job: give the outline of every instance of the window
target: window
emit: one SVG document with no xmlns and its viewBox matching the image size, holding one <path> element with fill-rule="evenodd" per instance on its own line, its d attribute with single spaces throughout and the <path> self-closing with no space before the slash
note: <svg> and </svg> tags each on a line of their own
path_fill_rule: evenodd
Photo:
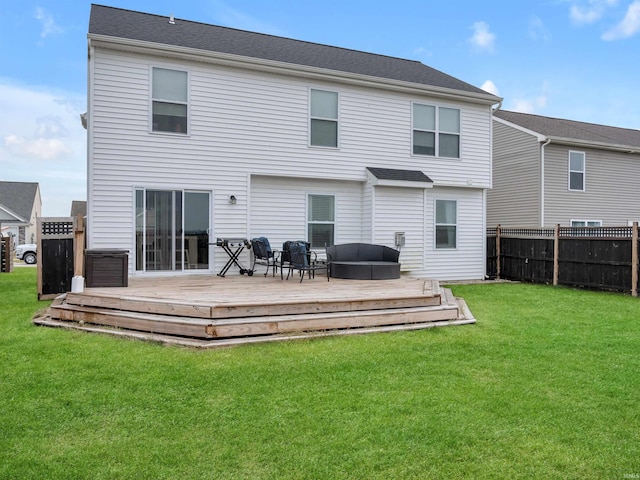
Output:
<svg viewBox="0 0 640 480">
<path fill-rule="evenodd" d="M 436 240 L 435 244 L 436 248 L 456 248 L 457 242 L 457 201 L 453 200 L 436 200 L 436 219 L 435 232 Z"/>
<path fill-rule="evenodd" d="M 152 68 L 152 131 L 161 132 L 187 133 L 187 120 L 188 76 L 187 72 L 160 68 Z"/>
<path fill-rule="evenodd" d="M 181 271 L 187 269 L 209 269 L 209 239 L 208 234 L 210 226 L 210 193 L 181 190 L 158 190 L 138 188 L 135 195 L 135 214 L 136 236 L 135 263 L 136 271 Z"/>
<path fill-rule="evenodd" d="M 337 148 L 338 144 L 338 94 L 333 92 L 311 89 L 310 114 L 310 145 L 314 146 L 331 147 Z"/>
<path fill-rule="evenodd" d="M 314 195 L 308 195 L 308 240 L 311 244 L 311 248 L 323 248 L 334 244 L 335 214 L 335 197 L 332 195 Z"/>
<path fill-rule="evenodd" d="M 456 158 L 460 158 L 460 113 L 458 109 L 419 104 L 413 104 L 413 154 Z"/>
<path fill-rule="evenodd" d="M 569 190 L 584 191 L 585 189 L 585 153 L 581 152 L 569 151 Z"/>
<path fill-rule="evenodd" d="M 602 226 L 602 221 L 600 220 L 571 220 L 570 225 L 573 227 L 598 227 Z"/>
</svg>

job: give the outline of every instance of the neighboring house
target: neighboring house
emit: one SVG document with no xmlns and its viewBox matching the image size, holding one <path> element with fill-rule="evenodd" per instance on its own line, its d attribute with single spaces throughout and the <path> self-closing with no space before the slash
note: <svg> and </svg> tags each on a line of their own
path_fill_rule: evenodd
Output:
<svg viewBox="0 0 640 480">
<path fill-rule="evenodd" d="M 86 201 L 80 201 L 74 200 L 73 202 L 72 200 L 70 215 L 71 217 L 75 218 L 78 216 L 86 217 Z"/>
<path fill-rule="evenodd" d="M 36 243 L 37 235 L 37 229 L 36 218 L 42 215 L 42 204 L 38 182 L 10 182 L 0 181 L 0 226 L 3 236 L 14 236 L 14 244 Z"/>
<path fill-rule="evenodd" d="M 625 225 L 640 219 L 640 192 L 636 183 L 640 175 L 640 131 L 528 114 L 497 110 L 494 114 L 493 145 L 493 189 L 487 193 L 487 221 L 489 226 L 503 225 L 512 226 L 552 226 L 558 224 L 569 226 L 614 226 Z"/>
<path fill-rule="evenodd" d="M 92 5 L 89 29 L 88 113 L 83 118 L 88 130 L 88 249 L 128 249 L 131 274 L 217 272 L 229 259 L 223 250 L 215 246 L 216 238 L 267 236 L 275 249 L 285 241 L 305 239 L 320 253 L 327 245 L 352 242 L 373 242 L 393 247 L 404 239 L 400 259 L 405 274 L 442 279 L 484 278 L 486 190 L 491 187 L 491 107 L 502 99 L 418 62 L 121 9 Z M 240 258 L 250 261 L 246 250 Z"/>
</svg>

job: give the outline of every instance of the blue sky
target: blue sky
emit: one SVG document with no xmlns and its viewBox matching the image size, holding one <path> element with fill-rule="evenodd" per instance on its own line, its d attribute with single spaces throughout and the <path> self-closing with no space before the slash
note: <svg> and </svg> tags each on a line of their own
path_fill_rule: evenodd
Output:
<svg viewBox="0 0 640 480">
<path fill-rule="evenodd" d="M 510 0 L 481 2 L 471 1 L 347 1 L 325 0 L 320 6 L 315 2 L 284 0 L 181 0 L 106 0 L 100 4 L 197 21 L 416 60 L 504 97 L 503 109 L 636 129 L 640 128 L 640 0 Z M 83 0 L 1 1 L 0 6 L 0 134 L 0 180 L 40 182 L 44 216 L 68 216 L 72 200 L 86 200 L 86 134 L 79 117 L 86 109 L 87 36 L 90 2 Z"/>
</svg>

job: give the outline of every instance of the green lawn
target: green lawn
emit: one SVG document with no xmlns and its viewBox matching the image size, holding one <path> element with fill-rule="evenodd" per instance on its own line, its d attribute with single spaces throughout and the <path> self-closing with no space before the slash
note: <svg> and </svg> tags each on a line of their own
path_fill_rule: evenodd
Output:
<svg viewBox="0 0 640 480">
<path fill-rule="evenodd" d="M 0 275 L 0 478 L 127 479 L 331 479 L 520 478 L 561 479 L 640 478 L 640 299 L 621 295 L 524 284 L 455 285 L 454 293 L 465 298 L 478 324 L 420 331 L 318 339 L 200 351 L 91 334 L 32 326 L 33 313 L 48 303 L 36 301 L 36 270 L 18 267 L 13 273 Z"/>
</svg>

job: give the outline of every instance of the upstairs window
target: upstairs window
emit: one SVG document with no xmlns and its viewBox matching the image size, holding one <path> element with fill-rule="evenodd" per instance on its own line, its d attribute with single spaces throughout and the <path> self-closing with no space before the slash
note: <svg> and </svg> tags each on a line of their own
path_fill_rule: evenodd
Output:
<svg viewBox="0 0 640 480">
<path fill-rule="evenodd" d="M 602 225 L 602 221 L 600 220 L 571 220 L 569 224 L 573 227 L 601 227 Z"/>
<path fill-rule="evenodd" d="M 415 103 L 413 107 L 413 154 L 454 158 L 460 158 L 460 109 L 441 107 Z"/>
<path fill-rule="evenodd" d="M 314 146 L 329 147 L 337 148 L 338 144 L 338 93 L 334 92 L 312 89 L 310 103 L 310 145 Z"/>
<path fill-rule="evenodd" d="M 453 200 L 436 200 L 435 245 L 437 249 L 445 248 L 452 249 L 456 248 L 457 244 L 457 201 Z"/>
<path fill-rule="evenodd" d="M 332 195 L 320 195 L 310 194 L 308 197 L 308 240 L 311 244 L 311 248 L 323 248 L 334 244 L 335 218 L 335 197 Z"/>
<path fill-rule="evenodd" d="M 581 152 L 569 151 L 569 176 L 568 180 L 569 186 L 569 190 L 580 191 L 585 191 L 585 153 Z"/>
<path fill-rule="evenodd" d="M 188 95 L 188 74 L 184 71 L 173 70 L 161 68 L 152 68 L 152 131 L 158 132 L 187 133 L 187 117 L 188 107 L 187 103 Z"/>
</svg>

